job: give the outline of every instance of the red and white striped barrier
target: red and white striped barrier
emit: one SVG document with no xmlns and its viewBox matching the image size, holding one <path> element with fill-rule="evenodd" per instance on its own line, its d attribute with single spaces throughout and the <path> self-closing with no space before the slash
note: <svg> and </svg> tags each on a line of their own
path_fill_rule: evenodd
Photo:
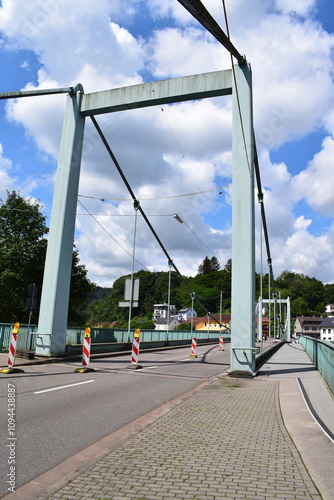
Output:
<svg viewBox="0 0 334 500">
<path fill-rule="evenodd" d="M 224 351 L 224 343 L 222 335 L 219 339 L 219 351 Z"/>
<path fill-rule="evenodd" d="M 82 361 L 82 365 L 85 366 L 89 366 L 90 360 L 90 352 L 91 342 L 91 338 L 87 336 L 87 338 L 85 335 L 84 339 L 83 348 Z"/>
<path fill-rule="evenodd" d="M 134 335 L 132 347 L 131 362 L 131 363 L 128 367 L 128 368 L 137 369 L 142 368 L 142 366 L 138 365 L 139 354 L 140 340 L 140 329 L 136 329 Z"/>
<path fill-rule="evenodd" d="M 80 373 L 90 371 L 88 372 L 95 371 L 95 370 L 89 367 L 90 359 L 91 337 L 91 329 L 86 327 L 83 342 L 82 363 L 82 368 L 79 368 L 74 371 Z"/>
<path fill-rule="evenodd" d="M 12 333 L 7 362 L 7 368 L 0 369 L 0 373 L 15 373 L 23 372 L 23 370 L 21 369 L 14 368 L 16 350 L 17 348 L 17 343 L 20 325 L 18 322 L 14 324 L 14 329 L 13 327 Z"/>
<path fill-rule="evenodd" d="M 189 357 L 192 358 L 197 358 L 197 353 L 196 355 L 197 347 L 197 340 L 196 338 L 192 338 L 191 351 Z"/>
<path fill-rule="evenodd" d="M 15 323 L 12 333 L 11 341 L 9 349 L 7 364 L 9 368 L 13 367 L 14 366 L 16 350 L 17 346 L 17 342 L 19 331 L 20 325 L 19 323 Z"/>
</svg>

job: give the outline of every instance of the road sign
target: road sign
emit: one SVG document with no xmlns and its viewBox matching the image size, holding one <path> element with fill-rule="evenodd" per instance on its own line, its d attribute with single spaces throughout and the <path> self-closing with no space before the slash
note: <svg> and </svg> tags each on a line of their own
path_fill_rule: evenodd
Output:
<svg viewBox="0 0 334 500">
<path fill-rule="evenodd" d="M 130 301 L 130 300 L 134 301 L 138 301 L 139 297 L 139 278 L 135 278 L 137 279 L 126 279 L 125 282 L 125 293 L 124 295 L 125 301 Z M 131 295 L 131 282 L 133 283 L 132 292 L 132 298 Z"/>
</svg>

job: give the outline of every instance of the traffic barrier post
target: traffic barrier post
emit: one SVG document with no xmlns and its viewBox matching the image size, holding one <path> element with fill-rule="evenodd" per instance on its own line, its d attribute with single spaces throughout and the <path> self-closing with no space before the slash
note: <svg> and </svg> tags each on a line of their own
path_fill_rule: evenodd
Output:
<svg viewBox="0 0 334 500">
<path fill-rule="evenodd" d="M 83 342 L 82 363 L 82 367 L 75 370 L 75 372 L 80 373 L 90 372 L 95 371 L 94 369 L 89 367 L 90 359 L 91 336 L 91 329 L 86 327 Z"/>
<path fill-rule="evenodd" d="M 7 368 L 0 369 L 0 373 L 6 374 L 11 373 L 20 373 L 24 372 L 24 370 L 14 367 L 16 350 L 17 348 L 17 343 L 20 325 L 19 322 L 15 323 L 12 332 L 11 340 L 9 350 L 7 362 Z"/>
<path fill-rule="evenodd" d="M 197 340 L 196 338 L 192 338 L 191 351 L 189 357 L 192 358 L 197 358 L 197 353 L 196 355 L 197 349 Z"/>
<path fill-rule="evenodd" d="M 219 341 L 219 351 L 224 351 L 224 343 L 223 338 L 224 337 L 220 336 Z"/>
<path fill-rule="evenodd" d="M 142 366 L 138 364 L 139 353 L 140 339 L 140 329 L 136 329 L 134 333 L 133 343 L 132 347 L 131 362 L 128 366 L 129 369 L 140 369 L 143 367 Z"/>
</svg>

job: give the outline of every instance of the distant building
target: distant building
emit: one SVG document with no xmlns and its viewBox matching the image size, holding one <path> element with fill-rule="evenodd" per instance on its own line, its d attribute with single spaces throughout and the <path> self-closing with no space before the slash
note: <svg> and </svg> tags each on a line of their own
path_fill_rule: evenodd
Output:
<svg viewBox="0 0 334 500">
<path fill-rule="evenodd" d="M 189 326 L 193 320 L 193 326 L 194 330 L 201 331 L 206 330 L 204 331 L 217 332 L 227 332 L 230 327 L 231 314 L 224 314 L 221 316 L 221 322 L 223 326 L 222 329 L 219 323 L 211 316 L 189 318 L 185 323 L 189 323 Z M 220 320 L 220 315 L 214 315 L 217 320 Z"/>
<path fill-rule="evenodd" d="M 326 314 L 329 316 L 334 316 L 334 305 L 332 304 L 330 304 L 326 306 Z"/>
<path fill-rule="evenodd" d="M 321 340 L 327 341 L 334 342 L 334 316 L 330 316 L 325 318 L 324 318 L 321 324 L 320 325 L 320 336 Z"/>
<path fill-rule="evenodd" d="M 266 316 L 262 316 L 262 336 L 266 338 L 268 338 L 270 333 L 270 327 L 271 321 Z M 259 316 L 257 316 L 255 317 L 256 327 L 256 336 L 260 335 L 259 334 Z"/>
<path fill-rule="evenodd" d="M 315 338 L 320 338 L 320 326 L 323 320 L 323 317 L 310 317 L 298 316 L 295 321 L 294 328 L 294 335 L 300 336 L 301 335 L 309 336 Z"/>
<path fill-rule="evenodd" d="M 197 317 L 197 313 L 193 308 L 189 307 L 187 308 L 181 308 L 178 312 L 177 318 L 178 316 L 179 321 L 184 322 L 188 320 L 189 318 L 193 317 Z"/>
<path fill-rule="evenodd" d="M 173 331 L 181 323 L 176 317 L 176 309 L 175 305 L 169 305 L 164 303 L 162 304 L 154 304 L 153 320 L 156 330 L 166 330 Z"/>
</svg>

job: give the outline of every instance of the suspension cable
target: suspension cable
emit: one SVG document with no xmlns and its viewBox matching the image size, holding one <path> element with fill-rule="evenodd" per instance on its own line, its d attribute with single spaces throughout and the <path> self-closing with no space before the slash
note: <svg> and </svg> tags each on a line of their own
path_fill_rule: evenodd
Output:
<svg viewBox="0 0 334 500">
<path fill-rule="evenodd" d="M 106 149 L 122 179 L 128 191 L 134 202 L 138 203 L 138 209 L 155 238 L 163 252 L 168 260 L 168 264 L 173 267 L 180 277 L 184 283 L 188 290 L 191 295 L 194 294 L 194 297 L 198 304 L 206 311 L 206 307 L 204 305 L 191 289 L 189 285 L 177 267 L 172 260 L 169 254 L 160 239 L 146 215 L 134 193 L 118 162 L 105 137 L 94 116 L 91 116 L 91 119 Z M 219 326 L 224 326 L 215 318 L 214 319 L 221 325 Z"/>
<path fill-rule="evenodd" d="M 203 5 L 200 0 L 178 0 L 185 8 L 189 12 L 231 53 L 237 60 L 239 64 L 246 64 L 246 59 L 239 52 L 231 43 L 228 38 L 219 25 Z"/>
</svg>

